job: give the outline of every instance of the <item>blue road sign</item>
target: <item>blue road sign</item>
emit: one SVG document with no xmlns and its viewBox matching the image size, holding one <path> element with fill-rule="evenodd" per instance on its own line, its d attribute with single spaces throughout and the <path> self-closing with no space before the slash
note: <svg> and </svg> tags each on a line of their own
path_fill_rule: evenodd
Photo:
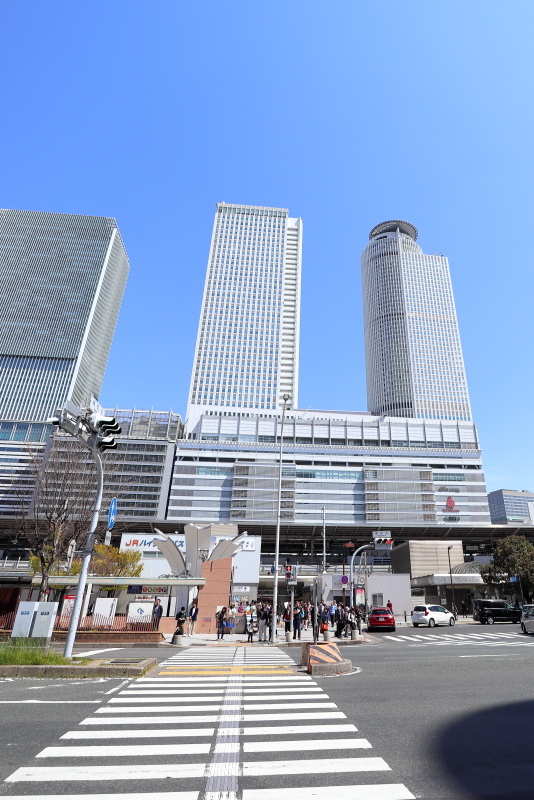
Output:
<svg viewBox="0 0 534 800">
<path fill-rule="evenodd" d="M 116 519 L 117 513 L 117 498 L 115 497 L 111 500 L 109 508 L 107 520 L 108 524 L 108 528 L 110 531 L 113 527 Z"/>
</svg>

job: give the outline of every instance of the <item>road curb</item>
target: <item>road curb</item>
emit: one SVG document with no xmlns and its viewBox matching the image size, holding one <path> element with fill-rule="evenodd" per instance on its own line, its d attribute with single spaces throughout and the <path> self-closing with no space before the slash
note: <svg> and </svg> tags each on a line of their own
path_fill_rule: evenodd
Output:
<svg viewBox="0 0 534 800">
<path fill-rule="evenodd" d="M 102 663 L 83 665 L 0 665 L 0 677 L 64 678 L 97 677 L 138 677 L 157 666 L 157 659 L 145 659 L 135 664 L 109 664 Z"/>
</svg>

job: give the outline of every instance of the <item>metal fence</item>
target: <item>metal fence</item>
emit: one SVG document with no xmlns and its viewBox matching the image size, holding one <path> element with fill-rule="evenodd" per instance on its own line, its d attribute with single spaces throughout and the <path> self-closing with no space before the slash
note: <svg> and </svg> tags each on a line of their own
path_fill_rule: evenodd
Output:
<svg viewBox="0 0 534 800">
<path fill-rule="evenodd" d="M 125 615 L 118 615 L 113 618 L 102 615 L 97 615 L 93 614 L 80 618 L 77 630 L 82 631 L 90 631 L 101 632 L 105 631 L 114 632 L 148 632 L 156 630 L 157 628 L 152 617 L 142 620 L 134 619 Z M 17 611 L 15 610 L 0 616 L 0 631 L 12 631 Z M 57 615 L 54 625 L 54 631 L 67 631 L 70 623 L 70 614 Z"/>
</svg>

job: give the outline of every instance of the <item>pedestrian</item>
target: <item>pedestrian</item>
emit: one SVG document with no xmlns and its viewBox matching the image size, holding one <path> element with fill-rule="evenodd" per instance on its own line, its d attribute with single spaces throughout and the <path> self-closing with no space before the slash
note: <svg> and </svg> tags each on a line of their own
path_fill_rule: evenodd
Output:
<svg viewBox="0 0 534 800">
<path fill-rule="evenodd" d="M 267 640 L 266 637 L 268 622 L 270 616 L 268 608 L 265 604 L 258 612 L 258 620 L 259 642 L 264 642 Z"/>
<path fill-rule="evenodd" d="M 329 609 L 330 622 L 333 628 L 336 618 L 337 605 L 336 601 L 333 601 L 330 606 Z"/>
<path fill-rule="evenodd" d="M 461 607 L 463 618 L 465 618 L 467 617 L 468 609 L 467 605 L 465 601 L 466 600 L 462 600 L 461 605 Z"/>
<path fill-rule="evenodd" d="M 248 643 L 253 643 L 253 638 L 255 633 L 258 632 L 258 623 L 256 606 L 254 602 L 252 602 L 247 613 L 246 617 L 247 625 Z"/>
<path fill-rule="evenodd" d="M 335 634 L 336 638 L 342 638 L 342 633 L 345 627 L 346 623 L 346 619 L 345 610 L 341 604 L 337 607 L 335 616 L 336 630 Z"/>
<path fill-rule="evenodd" d="M 183 635 L 184 633 L 183 627 L 186 619 L 185 607 L 181 607 L 181 610 L 177 612 L 176 617 L 177 627 L 175 633 L 177 635 Z"/>
<path fill-rule="evenodd" d="M 387 606 L 387 607 L 393 615 L 393 606 L 391 601 L 389 600 L 388 599 Z"/>
<path fill-rule="evenodd" d="M 299 600 L 297 601 L 294 608 L 293 615 L 293 640 L 297 639 L 300 640 L 301 638 L 301 631 L 302 611 Z"/>
<path fill-rule="evenodd" d="M 154 605 L 153 612 L 153 621 L 155 630 L 158 630 L 162 614 L 163 614 L 163 608 L 161 602 L 159 598 L 157 598 Z"/>
<path fill-rule="evenodd" d="M 216 615 L 217 627 L 217 641 L 221 640 L 222 642 L 224 635 L 224 630 L 226 625 L 227 619 L 227 607 L 223 607 Z"/>
<path fill-rule="evenodd" d="M 235 620 L 236 610 L 235 603 L 231 603 L 230 607 L 228 609 L 227 618 L 228 616 L 227 623 L 227 627 L 230 634 L 234 634 L 235 624 Z"/>
<path fill-rule="evenodd" d="M 355 609 L 355 613 L 356 621 L 357 628 L 360 634 L 362 633 L 362 624 L 363 614 L 361 609 L 358 605 Z"/>
<path fill-rule="evenodd" d="M 291 629 L 291 607 L 289 603 L 287 603 L 283 618 L 285 626 L 285 633 L 290 633 Z"/>
<path fill-rule="evenodd" d="M 189 611 L 188 620 L 188 631 L 187 636 L 191 638 L 194 634 L 195 627 L 199 611 L 198 606 L 198 600 L 194 600 L 192 605 Z"/>
</svg>

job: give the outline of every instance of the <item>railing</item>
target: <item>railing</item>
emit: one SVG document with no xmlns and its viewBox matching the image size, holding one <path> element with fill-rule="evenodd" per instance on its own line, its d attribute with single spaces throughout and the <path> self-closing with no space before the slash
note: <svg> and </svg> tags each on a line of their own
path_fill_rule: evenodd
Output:
<svg viewBox="0 0 534 800">
<path fill-rule="evenodd" d="M 140 620 L 129 618 L 125 615 L 118 615 L 113 618 L 102 615 L 96 615 L 92 614 L 79 619 L 78 631 L 90 631 L 101 632 L 105 631 L 114 632 L 150 632 L 157 629 L 152 618 Z M 0 616 L 0 631 L 12 631 L 17 612 L 15 610 Z M 70 623 L 70 614 L 57 615 L 54 624 L 54 631 L 67 631 Z"/>
<path fill-rule="evenodd" d="M 30 570 L 30 564 L 28 559 L 10 559 L 6 558 L 1 560 L 0 561 L 0 574 L 4 573 L 4 572 L 20 574 L 28 574 Z"/>
</svg>

